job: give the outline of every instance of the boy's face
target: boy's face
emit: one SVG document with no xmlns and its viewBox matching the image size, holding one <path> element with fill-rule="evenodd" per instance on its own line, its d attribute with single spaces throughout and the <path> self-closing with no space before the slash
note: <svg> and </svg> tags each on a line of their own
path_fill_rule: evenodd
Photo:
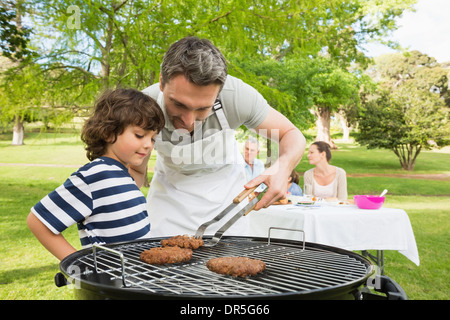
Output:
<svg viewBox="0 0 450 320">
<path fill-rule="evenodd" d="M 153 149 L 155 140 L 157 133 L 156 131 L 151 131 L 145 130 L 138 126 L 129 125 L 125 128 L 123 133 L 117 136 L 116 142 L 108 144 L 107 150 L 104 156 L 112 158 L 120 162 L 126 166 L 130 165 L 135 166 L 139 166 L 143 163 L 144 159 L 147 159 Z"/>
</svg>

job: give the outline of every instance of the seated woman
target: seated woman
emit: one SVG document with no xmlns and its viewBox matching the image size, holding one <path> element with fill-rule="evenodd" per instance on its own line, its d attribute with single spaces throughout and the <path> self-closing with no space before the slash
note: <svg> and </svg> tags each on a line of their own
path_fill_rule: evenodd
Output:
<svg viewBox="0 0 450 320">
<path fill-rule="evenodd" d="M 326 142 L 318 141 L 311 144 L 307 156 L 310 164 L 315 165 L 315 167 L 309 170 L 304 173 L 304 183 L 312 185 L 312 192 L 315 197 L 330 200 L 346 201 L 348 196 L 347 191 L 347 185 L 346 172 L 341 168 L 329 164 L 331 157 L 331 153 L 329 145 Z"/>
</svg>

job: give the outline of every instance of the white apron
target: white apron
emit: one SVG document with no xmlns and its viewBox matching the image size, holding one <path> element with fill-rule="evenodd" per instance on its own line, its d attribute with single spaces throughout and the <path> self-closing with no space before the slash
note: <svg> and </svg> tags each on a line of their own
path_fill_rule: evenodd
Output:
<svg viewBox="0 0 450 320">
<path fill-rule="evenodd" d="M 186 132 L 185 138 L 190 140 L 186 144 L 175 145 L 168 141 L 162 141 L 161 133 L 157 136 L 155 146 L 157 153 L 157 159 L 154 174 L 147 198 L 147 207 L 151 226 L 150 237 L 159 237 L 188 234 L 194 235 L 199 226 L 214 217 L 230 204 L 235 197 L 243 190 L 246 182 L 243 159 L 234 136 L 234 130 L 230 129 L 220 102 L 217 102 L 210 116 L 217 115 L 222 129 L 206 138 L 202 138 L 201 121 L 194 130 L 194 142 L 192 142 L 190 134 Z M 246 217 L 242 217 L 223 235 L 245 235 L 248 229 Z M 213 235 L 222 224 L 233 216 L 235 212 L 247 204 L 247 199 L 227 215 L 224 220 L 212 225 L 205 231 L 205 235 Z M 162 92 L 158 97 L 158 104 L 162 106 Z M 177 134 L 173 139 L 184 138 Z"/>
</svg>

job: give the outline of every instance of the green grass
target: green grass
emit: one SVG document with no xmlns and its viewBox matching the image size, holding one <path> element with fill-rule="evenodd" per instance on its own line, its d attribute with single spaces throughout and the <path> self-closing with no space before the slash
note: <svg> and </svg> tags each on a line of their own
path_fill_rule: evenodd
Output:
<svg viewBox="0 0 450 320">
<path fill-rule="evenodd" d="M 22 146 L 11 146 L 11 134 L 0 134 L 0 163 L 26 163 L 49 164 L 62 164 L 80 166 L 88 162 L 80 137 L 78 133 L 61 133 L 57 134 L 51 133 L 29 132 L 25 134 L 25 144 Z"/>
<path fill-rule="evenodd" d="M 366 194 L 380 194 L 384 189 L 388 189 L 390 195 L 406 195 L 429 196 L 448 196 L 450 193 L 450 180 L 434 180 L 420 179 L 398 178 L 393 178 L 389 176 L 384 176 L 380 177 L 347 177 L 348 191 L 350 195 L 360 194 L 363 189 Z"/>
<path fill-rule="evenodd" d="M 331 164 L 344 168 L 348 174 L 370 174 L 374 173 L 381 174 L 405 174 L 409 172 L 402 169 L 398 159 L 392 151 L 383 149 L 373 149 L 369 150 L 363 147 L 352 144 L 347 144 L 343 143 L 338 145 L 338 150 L 333 150 L 332 155 Z M 413 174 L 428 174 L 449 173 L 450 169 L 449 152 L 431 151 L 427 150 L 421 152 L 416 160 L 415 168 Z M 300 171 L 305 171 L 312 167 L 307 160 L 306 155 L 306 151 L 302 161 L 296 168 Z"/>
<path fill-rule="evenodd" d="M 0 166 L 0 299 L 73 299 L 73 291 L 68 287 L 58 288 L 54 285 L 53 277 L 59 270 L 58 261 L 40 245 L 28 229 L 25 221 L 31 207 L 44 196 L 62 183 L 78 166 L 87 162 L 83 148 L 76 134 L 68 133 L 56 135 L 52 134 L 28 133 L 25 146 L 15 147 L 9 145 L 9 135 L 0 135 L 0 159 L 0 163 L 38 163 L 76 165 L 72 167 Z M 374 177 L 348 177 L 348 187 L 349 195 L 358 194 L 379 193 L 385 188 L 389 189 L 386 206 L 404 209 L 409 215 L 418 247 L 421 263 L 418 267 L 397 251 L 385 251 L 385 264 L 386 274 L 394 279 L 404 288 L 410 299 L 438 299 L 445 300 L 449 298 L 450 287 L 447 280 L 450 275 L 448 245 L 450 241 L 450 182 L 431 180 L 403 178 L 392 176 L 376 176 Z M 347 173 L 396 174 L 404 174 L 394 156 L 387 150 L 371 150 L 351 145 L 339 145 L 340 149 L 333 152 L 333 164 L 345 168 Z M 441 152 L 424 152 L 419 156 L 416 173 L 450 173 L 450 154 Z M 80 248 L 76 226 L 67 229 L 63 234 L 75 247 Z M 310 167 L 305 156 L 297 170 L 304 171 Z M 142 192 L 147 193 L 148 188 L 144 188 Z"/>
<path fill-rule="evenodd" d="M 450 200 L 448 194 L 447 197 L 427 197 L 424 202 L 422 198 L 414 196 L 398 196 L 390 198 L 387 205 L 391 207 L 401 207 L 408 213 L 413 229 L 419 253 L 421 263 L 418 268 L 405 257 L 399 253 L 394 251 L 385 251 L 385 261 L 387 274 L 400 283 L 411 299 L 432 299 L 447 300 L 450 296 L 450 286 L 448 281 L 450 256 L 448 252 L 448 246 L 450 242 L 450 225 L 449 221 L 450 205 Z"/>
<path fill-rule="evenodd" d="M 0 187 L 2 191 L 0 197 L 0 295 L 0 299 L 70 299 L 72 295 L 69 290 L 61 290 L 54 285 L 53 278 L 58 269 L 58 260 L 48 253 L 37 241 L 26 226 L 26 218 L 32 206 L 44 196 L 55 188 L 75 170 L 70 168 L 5 167 L 0 167 Z M 71 227 L 63 233 L 71 244 L 76 244 L 80 248 L 76 227 Z"/>
</svg>

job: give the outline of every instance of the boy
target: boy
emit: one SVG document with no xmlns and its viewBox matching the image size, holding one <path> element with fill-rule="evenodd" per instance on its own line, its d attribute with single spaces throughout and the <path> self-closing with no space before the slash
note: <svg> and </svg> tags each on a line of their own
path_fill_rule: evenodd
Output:
<svg viewBox="0 0 450 320">
<path fill-rule="evenodd" d="M 77 222 L 81 244 L 85 249 L 95 243 L 109 243 L 134 240 L 148 237 L 150 226 L 146 209 L 146 199 L 128 172 L 128 166 L 140 166 L 152 150 L 155 137 L 164 126 L 164 115 L 156 102 L 145 94 L 133 89 L 118 89 L 105 92 L 96 103 L 94 113 L 86 122 L 82 130 L 81 139 L 86 145 L 87 157 L 91 162 L 85 165 L 67 179 L 65 183 L 46 196 L 32 208 L 27 220 L 29 228 L 44 247 L 60 260 L 77 250 L 60 234 L 64 230 Z"/>
</svg>

